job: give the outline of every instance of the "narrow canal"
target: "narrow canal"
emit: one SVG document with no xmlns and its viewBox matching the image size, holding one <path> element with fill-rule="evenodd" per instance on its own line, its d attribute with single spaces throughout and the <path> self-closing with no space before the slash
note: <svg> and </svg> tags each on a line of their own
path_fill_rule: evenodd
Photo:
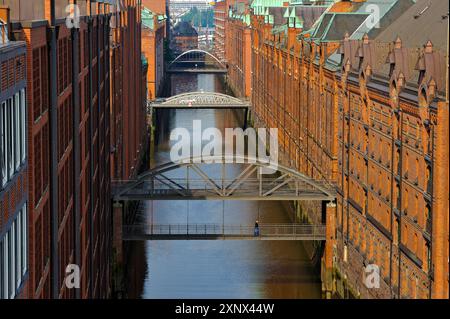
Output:
<svg viewBox="0 0 450 319">
<path fill-rule="evenodd" d="M 301 242 L 269 241 L 203 241 L 141 241 L 131 242 L 129 257 L 127 262 L 128 278 L 127 298 L 300 298 L 321 298 L 320 278 L 313 266 Z M 281 202 L 207 201 L 155 201 L 142 203 L 140 214 L 146 218 L 150 216 L 155 224 L 203 224 L 208 223 L 238 225 L 253 225 L 256 219 L 261 223 L 290 223 L 289 215 Z M 241 127 L 243 115 L 231 110 L 165 110 L 158 114 L 155 151 L 151 161 L 152 166 L 169 161 L 169 154 L 172 143 L 169 138 L 171 130 L 176 127 L 184 127 L 191 130 L 193 120 L 201 120 L 202 128 L 215 127 L 219 129 Z M 171 75 L 171 95 L 194 91 L 216 92 L 227 93 L 220 75 L 204 74 L 200 75 Z"/>
</svg>

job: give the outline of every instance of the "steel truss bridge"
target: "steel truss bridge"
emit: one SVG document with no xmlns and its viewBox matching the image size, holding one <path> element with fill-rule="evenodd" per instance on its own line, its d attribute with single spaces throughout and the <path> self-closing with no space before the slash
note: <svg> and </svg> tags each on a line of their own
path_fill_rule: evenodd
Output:
<svg viewBox="0 0 450 319">
<path fill-rule="evenodd" d="M 255 236 L 255 227 L 250 225 L 232 225 L 210 224 L 171 224 L 165 225 L 138 224 L 134 225 L 127 225 L 123 226 L 123 240 L 267 240 L 312 241 L 321 241 L 326 239 L 326 225 L 292 224 L 263 224 L 259 225 L 259 235 Z"/>
<path fill-rule="evenodd" d="M 264 160 L 246 155 L 189 157 L 155 167 L 131 180 L 115 180 L 112 185 L 112 198 L 120 212 L 124 213 L 123 201 L 159 200 L 210 200 L 287 201 L 310 200 L 321 201 L 323 205 L 336 199 L 335 187 L 325 180 L 313 179 L 293 169 L 280 165 L 274 165 Z M 315 240 L 319 241 L 326 240 L 326 225 L 322 224 L 311 225 L 295 224 L 274 224 L 260 225 L 260 235 L 254 236 L 254 225 L 219 225 L 215 224 L 171 225 L 139 224 L 122 225 L 122 240 L 218 240 Z M 250 102 L 219 93 L 207 92 L 191 92 L 148 103 L 150 113 L 155 109 L 228 109 L 232 108 L 248 110 Z M 220 165 L 222 170 L 210 169 L 212 165 Z M 228 169 L 233 165 L 232 174 Z"/>
<path fill-rule="evenodd" d="M 177 56 L 174 60 L 169 63 L 167 69 L 166 69 L 168 73 L 205 73 L 226 74 L 228 71 L 225 61 L 221 60 L 209 52 L 204 50 L 198 49 L 194 49 L 182 53 Z"/>
<path fill-rule="evenodd" d="M 153 109 L 180 109 L 184 108 L 197 109 L 241 109 L 248 110 L 250 103 L 246 100 L 219 93 L 211 92 L 190 92 L 173 96 L 169 98 L 160 98 L 156 100 L 148 102 L 149 112 L 151 113 Z"/>
<path fill-rule="evenodd" d="M 273 167 L 270 163 L 245 155 L 237 155 L 233 156 L 216 156 L 192 157 L 165 164 L 154 168 L 132 180 L 113 181 L 113 201 L 140 200 L 267 200 L 288 201 L 303 200 L 334 201 L 336 196 L 335 189 L 326 180 L 316 180 L 287 167 L 280 165 Z M 221 174 L 212 174 L 204 167 L 210 165 L 222 165 Z M 233 169 L 240 169 L 231 176 L 227 176 L 227 165 L 233 165 Z M 271 170 L 271 174 L 261 174 L 267 170 Z M 175 173 L 177 177 L 171 177 Z"/>
</svg>

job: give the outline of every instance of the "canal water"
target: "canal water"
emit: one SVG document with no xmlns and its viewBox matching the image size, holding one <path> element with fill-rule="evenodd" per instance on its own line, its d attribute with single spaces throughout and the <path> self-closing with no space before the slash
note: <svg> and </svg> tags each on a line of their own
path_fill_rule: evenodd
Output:
<svg viewBox="0 0 450 319">
<path fill-rule="evenodd" d="M 321 298 L 321 285 L 319 276 L 301 242 L 273 241 L 247 241 L 221 240 L 209 241 L 185 240 L 183 241 L 143 241 L 129 242 L 127 289 L 127 298 L 204 298 L 208 299 L 223 298 Z M 155 224 L 198 224 L 253 225 L 257 219 L 260 224 L 269 223 L 291 223 L 288 213 L 280 202 L 266 201 L 259 202 L 237 201 L 151 201 L 142 203 L 138 218 L 150 220 Z M 164 110 L 157 114 L 157 129 L 154 153 L 151 160 L 151 166 L 168 162 L 170 149 L 173 142 L 169 138 L 171 130 L 176 127 L 183 127 L 192 130 L 192 120 L 201 120 L 202 128 L 215 127 L 220 129 L 242 127 L 243 114 L 232 110 Z M 171 95 L 187 92 L 198 91 L 228 93 L 220 75 L 203 74 L 199 75 L 171 75 Z M 219 165 L 208 168 L 220 170 Z"/>
</svg>

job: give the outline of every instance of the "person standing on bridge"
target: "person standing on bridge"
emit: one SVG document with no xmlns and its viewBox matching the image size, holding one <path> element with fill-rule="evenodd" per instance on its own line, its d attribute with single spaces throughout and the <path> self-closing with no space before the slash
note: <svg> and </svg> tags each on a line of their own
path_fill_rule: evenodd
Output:
<svg viewBox="0 0 450 319">
<path fill-rule="evenodd" d="M 259 224 L 258 219 L 255 223 L 254 234 L 255 237 L 258 237 L 260 235 Z"/>
</svg>

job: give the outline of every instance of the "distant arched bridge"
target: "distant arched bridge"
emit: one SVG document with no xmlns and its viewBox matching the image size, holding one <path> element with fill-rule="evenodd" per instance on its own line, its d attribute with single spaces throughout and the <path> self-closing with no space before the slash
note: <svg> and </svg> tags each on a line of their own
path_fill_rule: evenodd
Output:
<svg viewBox="0 0 450 319">
<path fill-rule="evenodd" d="M 168 65 L 167 72 L 170 73 L 227 73 L 227 67 L 226 63 L 218 58 L 214 55 L 207 51 L 199 49 L 194 49 L 182 53 L 179 55 L 172 61 Z"/>
</svg>

